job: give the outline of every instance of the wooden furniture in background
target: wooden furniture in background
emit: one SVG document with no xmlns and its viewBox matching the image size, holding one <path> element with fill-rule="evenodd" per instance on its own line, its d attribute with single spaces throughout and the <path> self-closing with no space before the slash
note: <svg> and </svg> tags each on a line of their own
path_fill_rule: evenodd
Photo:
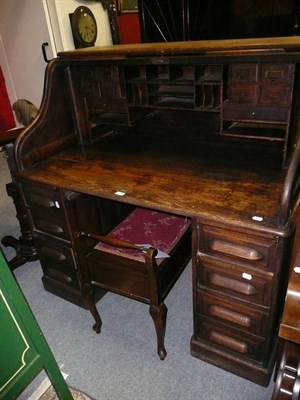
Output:
<svg viewBox="0 0 300 400">
<path fill-rule="evenodd" d="M 268 385 L 276 357 L 278 327 L 285 293 L 290 254 L 295 226 L 294 215 L 298 205 L 300 156 L 299 131 L 299 82 L 297 75 L 300 58 L 300 41 L 297 37 L 247 40 L 207 41 L 114 46 L 61 53 L 57 59 L 48 64 L 44 98 L 38 119 L 31 128 L 18 137 L 15 154 L 18 168 L 15 176 L 26 204 L 43 271 L 43 282 L 46 289 L 77 304 L 84 304 L 83 271 L 88 271 L 82 259 L 90 256 L 78 245 L 77 232 L 82 231 L 105 235 L 136 206 L 187 217 L 192 219 L 193 296 L 194 330 L 191 342 L 192 355 L 260 384 Z"/>
<path fill-rule="evenodd" d="M 0 313 L 1 317 L 0 336 L 0 354 L 1 352 L 0 365 L 1 372 L 0 379 L 0 399 L 15 399 L 32 381 L 41 371 L 45 371 L 60 398 L 68 400 L 72 400 L 73 398 L 50 349 L 21 291 L 8 267 L 3 255 L 0 250 Z"/>
<path fill-rule="evenodd" d="M 273 395 L 272 400 L 298 400 L 300 397 L 300 246 L 300 229 L 299 224 L 297 224 L 291 262 L 290 274 L 284 308 L 279 330 L 280 344 L 277 360 L 276 374 L 275 375 L 276 383 Z"/>
<path fill-rule="evenodd" d="M 2 244 L 7 247 L 12 247 L 15 249 L 16 253 L 15 257 L 8 262 L 11 269 L 12 270 L 20 266 L 29 261 L 35 261 L 38 257 L 36 249 L 33 241 L 31 229 L 28 220 L 26 207 L 14 180 L 14 172 L 16 169 L 14 158 L 14 143 L 19 134 L 23 131 L 24 128 L 20 128 L 11 130 L 0 132 L 0 146 L 4 146 L 5 155 L 12 178 L 12 182 L 8 183 L 6 186 L 8 196 L 12 197 L 16 211 L 16 216 L 20 225 L 21 235 L 18 239 L 12 236 L 6 236 L 1 239 Z"/>
</svg>

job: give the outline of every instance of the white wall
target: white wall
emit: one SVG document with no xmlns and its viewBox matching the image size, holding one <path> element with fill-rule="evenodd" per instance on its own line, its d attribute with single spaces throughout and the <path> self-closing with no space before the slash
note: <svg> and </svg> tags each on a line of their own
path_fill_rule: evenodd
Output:
<svg viewBox="0 0 300 400">
<path fill-rule="evenodd" d="M 49 35 L 45 19 L 40 18 L 44 13 L 42 1 L 30 0 L 21 1 L 19 0 L 1 0 L 0 25 L 0 33 L 7 62 L 4 72 L 5 80 L 9 81 L 9 73 L 13 81 L 8 86 L 13 85 L 15 94 L 17 98 L 26 98 L 39 106 L 42 94 L 42 84 L 44 76 L 45 63 L 41 55 L 41 44 L 45 41 L 49 41 Z M 0 60 L 1 67 L 4 63 L 2 57 Z M 8 67 L 10 72 L 6 71 Z M 11 101 L 15 101 L 14 97 Z"/>
<path fill-rule="evenodd" d="M 43 58 L 41 49 L 42 43 L 48 42 L 47 53 L 48 60 L 55 57 L 57 52 L 74 48 L 69 16 L 79 5 L 83 4 L 91 9 L 95 15 L 98 25 L 98 36 L 96 45 L 106 45 L 112 43 L 107 12 L 103 10 L 101 3 L 79 0 L 0 0 L 0 64 L 4 74 L 11 104 L 17 99 L 25 98 L 32 102 L 39 107 L 41 102 L 44 83 L 44 73 L 46 64 Z"/>
<path fill-rule="evenodd" d="M 47 0 L 47 4 L 52 25 L 57 52 L 64 50 L 69 50 L 74 49 L 74 45 L 70 23 L 69 16 L 79 5 L 84 5 L 90 8 L 94 14 L 97 22 L 98 32 L 97 39 L 95 45 L 98 46 L 112 44 L 112 41 L 108 16 L 107 11 L 103 9 L 101 3 L 93 1 L 67 0 Z"/>
</svg>

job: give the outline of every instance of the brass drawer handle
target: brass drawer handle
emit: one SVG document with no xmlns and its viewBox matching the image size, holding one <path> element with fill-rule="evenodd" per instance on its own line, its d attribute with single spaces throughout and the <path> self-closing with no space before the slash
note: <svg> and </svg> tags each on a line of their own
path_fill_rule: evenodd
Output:
<svg viewBox="0 0 300 400">
<path fill-rule="evenodd" d="M 224 253 L 226 254 L 235 256 L 253 261 L 255 261 L 259 260 L 263 258 L 262 254 L 253 248 L 237 244 L 228 242 L 220 239 L 216 239 L 211 242 L 211 249 L 215 251 Z"/>
</svg>

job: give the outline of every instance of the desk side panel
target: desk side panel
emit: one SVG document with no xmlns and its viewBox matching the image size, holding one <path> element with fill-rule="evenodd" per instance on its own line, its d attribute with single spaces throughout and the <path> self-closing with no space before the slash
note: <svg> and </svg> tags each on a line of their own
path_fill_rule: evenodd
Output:
<svg viewBox="0 0 300 400">
<path fill-rule="evenodd" d="M 27 127 L 17 139 L 15 147 L 15 155 L 18 169 L 23 170 L 40 162 L 68 147 L 75 142 L 75 136 L 71 113 L 68 106 L 64 76 L 63 66 L 58 64 L 57 60 L 53 60 L 48 65 L 45 72 L 45 78 L 44 91 L 42 103 L 37 116 L 33 123 Z"/>
</svg>

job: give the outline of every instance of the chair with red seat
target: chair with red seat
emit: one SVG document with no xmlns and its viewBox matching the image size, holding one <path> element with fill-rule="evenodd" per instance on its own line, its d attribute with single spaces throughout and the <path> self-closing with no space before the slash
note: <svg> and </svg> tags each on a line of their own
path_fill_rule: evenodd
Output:
<svg viewBox="0 0 300 400">
<path fill-rule="evenodd" d="M 92 297 L 93 287 L 98 287 L 150 305 L 149 311 L 155 326 L 157 338 L 157 353 L 162 361 L 166 355 L 164 343 L 166 325 L 167 309 L 164 303 L 166 297 L 178 279 L 190 259 L 191 249 L 190 221 L 188 218 L 141 208 L 136 208 L 132 213 L 106 235 L 102 236 L 81 231 L 78 235 L 78 239 L 81 249 L 84 244 L 84 261 L 80 263 L 81 267 L 82 289 L 86 303 L 96 321 L 93 329 L 99 334 L 102 322 Z"/>
</svg>

